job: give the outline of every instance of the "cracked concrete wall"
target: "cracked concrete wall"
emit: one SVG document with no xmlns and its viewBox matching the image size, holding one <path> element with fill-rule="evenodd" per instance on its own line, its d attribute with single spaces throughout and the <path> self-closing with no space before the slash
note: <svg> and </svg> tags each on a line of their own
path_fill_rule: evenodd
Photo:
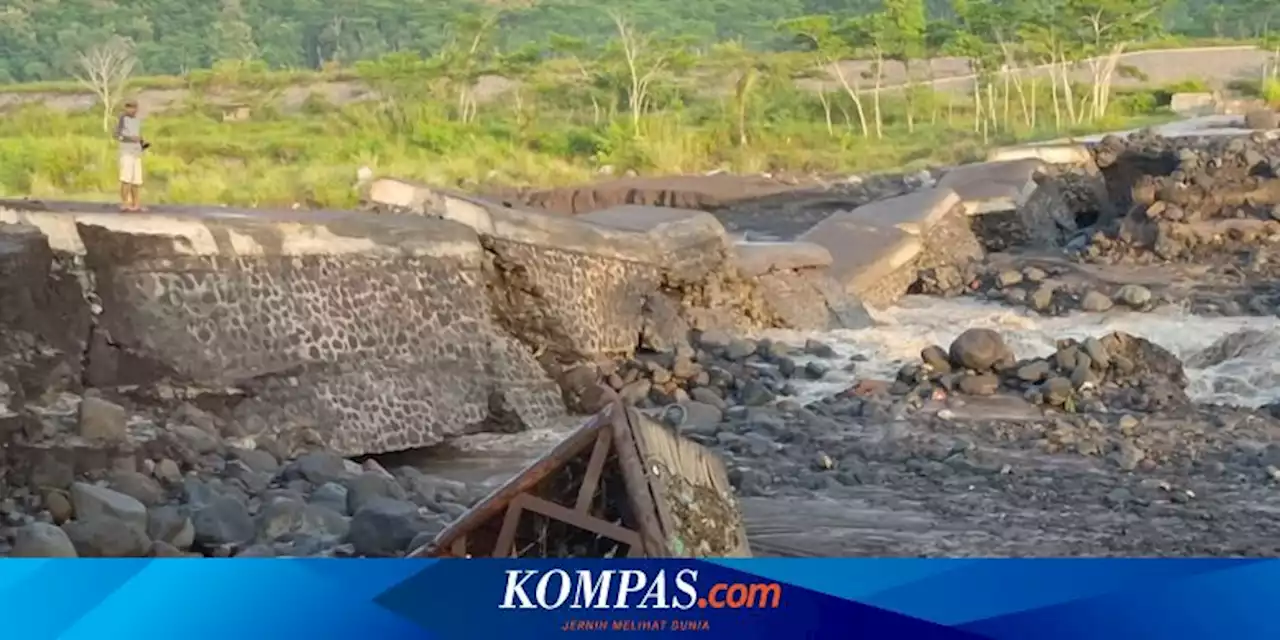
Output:
<svg viewBox="0 0 1280 640">
<path fill-rule="evenodd" d="M 824 329 L 850 327 L 846 322 L 860 322 L 861 303 L 833 287 L 822 287 L 822 276 L 809 274 L 785 287 L 775 274 L 766 286 L 755 274 L 745 276 L 737 271 L 735 255 L 723 226 L 709 213 L 665 207 L 622 205 L 570 218 L 508 206 L 405 181 L 382 178 L 371 186 L 370 199 L 380 206 L 458 221 L 477 230 L 495 265 L 494 305 L 508 331 L 565 364 L 603 355 L 626 355 L 640 346 L 680 343 L 690 329 L 754 330 L 768 328 Z M 798 314 L 791 308 L 803 290 L 809 310 Z"/>
<path fill-rule="evenodd" d="M 207 388 L 237 387 L 250 395 L 236 413 L 285 443 L 321 445 L 351 455 L 432 445 L 465 430 L 517 424 L 538 427 L 563 413 L 559 392 L 528 351 L 493 322 L 494 311 L 486 294 L 488 261 L 473 231 L 459 224 L 421 217 L 307 213 L 246 215 L 214 209 L 195 213 L 130 215 L 84 211 L 28 211 L 0 209 L 0 220 L 20 220 L 36 226 L 68 262 L 82 257 L 92 289 L 84 304 L 96 299 L 101 306 L 88 342 L 86 376 L 95 385 L 144 384 L 164 380 Z"/>
</svg>

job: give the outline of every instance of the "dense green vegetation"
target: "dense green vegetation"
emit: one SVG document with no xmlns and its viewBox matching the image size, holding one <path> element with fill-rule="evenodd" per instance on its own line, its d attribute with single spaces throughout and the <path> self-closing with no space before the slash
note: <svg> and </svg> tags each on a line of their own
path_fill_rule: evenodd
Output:
<svg viewBox="0 0 1280 640">
<path fill-rule="evenodd" d="M 0 123 L 0 193 L 101 197 L 114 191 L 114 145 L 104 133 L 107 116 L 125 92 L 159 85 L 185 90 L 178 103 L 148 117 L 147 196 L 154 200 L 270 205 L 347 205 L 355 200 L 357 167 L 449 185 L 554 184 L 585 180 L 604 172 L 782 171 L 849 172 L 968 160 L 995 144 L 1140 124 L 1161 118 L 1170 88 L 1112 94 L 1121 52 L 1193 35 L 1233 35 L 1272 44 L 1263 19 L 1276 3 L 1234 0 L 1209 30 L 1183 0 L 712 0 L 697 3 L 662 0 L 612 1 L 574 2 L 277 0 L 16 0 L 0 11 L 0 80 L 32 82 L 26 90 L 93 89 L 105 109 L 72 114 L 47 106 L 13 108 Z M 319 78 L 351 80 L 376 91 L 378 99 L 335 104 L 317 95 L 292 105 L 281 95 Z M 974 72 L 968 93 L 933 91 L 926 57 L 960 55 Z M 477 89 L 477 81 L 495 74 L 518 82 L 503 93 Z M 223 121 L 230 104 L 250 106 L 248 121 Z M 849 58 L 869 61 L 859 70 L 833 64 Z M 1250 5 L 1255 2 L 1251 19 L 1227 20 Z M 800 89 L 797 83 L 819 81 L 824 90 Z M 1031 66 L 1049 71 L 1036 76 L 1018 72 Z"/>
<path fill-rule="evenodd" d="M 167 75 L 210 66 L 219 59 L 261 59 L 274 68 L 318 68 L 327 63 L 345 64 L 401 51 L 432 55 L 448 44 L 458 15 L 481 15 L 496 8 L 504 9 L 497 31 L 501 46 L 545 45 L 552 34 L 570 34 L 600 43 L 613 37 L 615 31 L 605 11 L 625 10 L 640 30 L 685 37 L 701 45 L 739 38 L 751 48 L 781 49 L 791 44 L 773 28 L 778 21 L 816 13 L 846 17 L 871 14 L 881 9 L 878 0 L 511 0 L 7 0 L 0 10 L 0 83 L 51 80 L 66 77 L 80 52 L 114 35 L 136 42 L 140 74 Z M 1257 38 L 1272 29 L 1280 15 L 1280 4 L 1270 0 L 1171 0 L 1152 21 L 1170 33 L 1196 37 Z M 955 11 L 947 0 L 930 0 L 925 4 L 930 19 L 953 20 Z"/>
</svg>

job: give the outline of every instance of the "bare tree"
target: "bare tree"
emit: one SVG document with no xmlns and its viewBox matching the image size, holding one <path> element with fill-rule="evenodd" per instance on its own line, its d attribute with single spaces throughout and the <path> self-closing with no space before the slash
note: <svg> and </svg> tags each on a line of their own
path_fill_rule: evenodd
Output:
<svg viewBox="0 0 1280 640">
<path fill-rule="evenodd" d="M 646 34 L 639 32 L 620 12 L 607 12 L 615 25 L 618 36 L 617 43 L 625 63 L 627 82 L 627 102 L 631 117 L 633 135 L 637 138 L 641 137 L 641 118 L 650 103 L 650 93 L 653 85 L 669 67 L 676 52 L 673 48 L 667 49 L 662 48 L 663 44 Z"/>
<path fill-rule="evenodd" d="M 73 74 L 82 85 L 95 94 L 102 106 L 104 133 L 111 130 L 111 115 L 124 90 L 126 83 L 133 73 L 136 63 L 133 46 L 129 41 L 121 38 L 114 38 L 82 53 L 78 56 Z"/>
</svg>

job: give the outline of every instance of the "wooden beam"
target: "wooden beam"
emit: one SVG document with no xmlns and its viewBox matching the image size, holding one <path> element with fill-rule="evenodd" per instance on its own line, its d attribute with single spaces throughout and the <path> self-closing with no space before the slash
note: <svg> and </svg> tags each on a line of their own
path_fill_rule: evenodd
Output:
<svg viewBox="0 0 1280 640">
<path fill-rule="evenodd" d="M 596 441 L 580 488 L 577 497 L 575 508 L 579 513 L 588 514 L 602 475 L 604 465 L 610 451 L 612 443 L 612 434 L 610 429 L 601 429 Z"/>
</svg>

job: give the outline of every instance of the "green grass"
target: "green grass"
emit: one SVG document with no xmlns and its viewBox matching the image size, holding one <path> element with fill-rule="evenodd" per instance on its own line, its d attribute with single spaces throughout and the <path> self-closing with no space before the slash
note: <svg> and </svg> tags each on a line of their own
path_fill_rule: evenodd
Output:
<svg viewBox="0 0 1280 640">
<path fill-rule="evenodd" d="M 475 121 L 464 125 L 451 116 L 449 101 L 405 98 L 338 107 L 311 100 L 296 114 L 261 104 L 247 122 L 222 122 L 220 109 L 202 106 L 198 90 L 192 105 L 180 111 L 150 115 L 144 133 L 153 144 L 145 163 L 147 202 L 218 203 L 246 206 L 352 206 L 357 200 L 356 171 L 366 165 L 379 174 L 475 190 L 490 186 L 554 186 L 598 180 L 606 167 L 614 173 L 671 174 L 726 170 L 737 173 L 792 172 L 844 174 L 957 163 L 980 159 L 990 146 L 1141 126 L 1170 118 L 1160 107 L 1160 92 L 1134 92 L 1117 96 L 1115 113 L 1102 120 L 1054 131 L 1052 115 L 1041 110 L 1037 129 L 1006 122 L 985 140 L 973 131 L 972 114 L 964 110 L 962 97 L 948 110 L 937 95 L 917 96 L 916 129 L 908 132 L 901 98 L 885 97 L 885 138 L 865 138 L 835 109 L 834 133 L 829 131 L 816 97 L 790 88 L 762 92 L 752 99 L 748 144 L 738 144 L 731 108 L 722 100 L 685 96 L 643 119 L 643 137 L 635 138 L 624 115 L 594 119 L 589 109 L 548 96 L 481 106 Z M 101 113 L 63 113 L 37 105 L 9 112 L 0 121 L 0 194 L 113 200 L 116 189 L 116 145 L 102 130 Z M 1051 102 L 1047 95 L 1037 102 L 1043 107 Z M 282 86 L 286 81 L 264 73 Z"/>
</svg>

